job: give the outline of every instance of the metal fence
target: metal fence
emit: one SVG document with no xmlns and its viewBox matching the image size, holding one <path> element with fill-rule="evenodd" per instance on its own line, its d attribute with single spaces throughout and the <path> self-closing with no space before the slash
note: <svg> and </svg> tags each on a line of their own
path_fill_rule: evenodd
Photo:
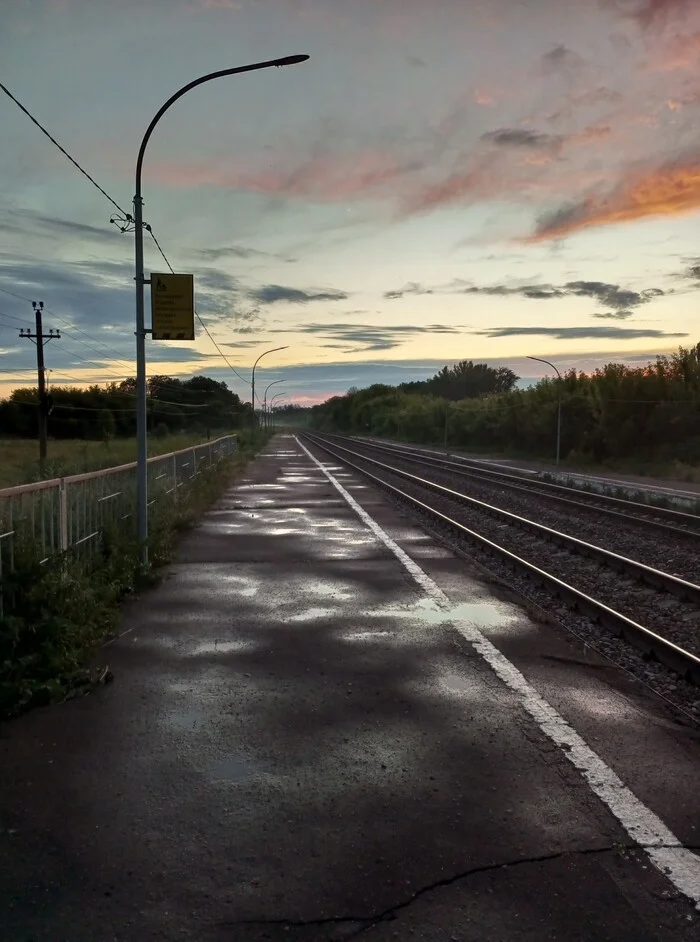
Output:
<svg viewBox="0 0 700 942">
<path fill-rule="evenodd" d="M 88 562 L 100 553 L 102 546 L 102 536 L 108 526 L 135 532 L 136 489 L 136 462 L 114 467 L 0 490 L 0 614 L 2 603 L 2 574 L 13 567 L 18 538 L 29 540 L 36 549 L 42 563 L 70 551 L 78 558 Z M 236 436 L 225 436 L 214 441 L 148 459 L 148 481 L 149 507 L 158 503 L 177 501 L 198 474 L 237 451 Z"/>
</svg>

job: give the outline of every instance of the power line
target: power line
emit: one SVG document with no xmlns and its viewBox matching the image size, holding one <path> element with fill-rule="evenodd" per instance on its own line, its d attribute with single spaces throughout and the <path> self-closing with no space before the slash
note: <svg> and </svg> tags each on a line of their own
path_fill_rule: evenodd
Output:
<svg viewBox="0 0 700 942">
<path fill-rule="evenodd" d="M 0 83 L 0 89 L 19 107 L 40 130 L 89 181 L 117 208 L 127 222 L 131 221 L 131 215 L 124 210 L 65 149 L 58 142 L 48 131 L 9 90 L 4 84 Z M 234 374 L 247 386 L 248 382 L 233 366 L 214 339 L 199 313 L 195 309 L 195 314 L 200 324 L 220 355 Z M 170 271 L 174 274 L 174 271 L 150 225 L 144 224 Z M 18 294 L 13 296 L 23 299 Z"/>
<path fill-rule="evenodd" d="M 248 386 L 248 381 L 235 369 L 221 349 L 218 344 L 209 331 L 206 325 L 195 308 L 195 314 L 200 324 L 204 328 L 205 332 L 216 348 L 219 354 L 225 361 L 234 374 L 244 383 Z M 171 273 L 175 273 L 168 259 L 158 241 L 150 226 L 146 225 L 145 227 L 149 232 L 154 242 Z"/>
<path fill-rule="evenodd" d="M 114 354 L 116 358 L 116 362 L 121 362 L 131 366 L 131 362 L 125 358 L 120 356 L 118 352 L 101 341 L 93 337 L 76 325 L 70 322 L 52 310 L 45 308 L 47 314 L 64 324 L 69 330 L 78 332 L 89 339 L 100 345 L 108 352 Z M 32 303 L 32 299 L 26 297 L 7 290 L 0 287 L 0 291 L 17 299 L 28 303 Z M 78 338 L 71 338 L 76 342 L 80 343 L 96 352 L 101 354 L 101 351 L 91 346 Z M 94 362 L 97 366 L 97 361 L 87 361 Z M 20 319 L 15 317 L 14 319 L 19 321 Z M 25 320 L 24 323 L 32 323 Z M 10 317 L 14 315 L 4 315 Z"/>
<path fill-rule="evenodd" d="M 58 142 L 13 94 L 9 90 L 5 85 L 0 82 L 0 88 L 40 130 L 89 181 L 121 212 L 123 216 L 129 216 L 122 208 L 94 179 Z"/>
<path fill-rule="evenodd" d="M 107 405 L 100 407 L 92 407 L 77 405 L 66 404 L 55 402 L 53 405 L 53 411 L 60 410 L 98 412 L 108 411 L 114 413 L 133 413 L 133 409 L 113 408 Z M 183 417 L 181 413 L 164 410 L 153 407 L 149 409 L 149 414 L 168 415 Z M 24 400 L 13 400 L 17 405 L 36 407 L 35 403 Z M 200 412 L 190 413 L 188 415 L 200 415 L 206 413 Z"/>
</svg>

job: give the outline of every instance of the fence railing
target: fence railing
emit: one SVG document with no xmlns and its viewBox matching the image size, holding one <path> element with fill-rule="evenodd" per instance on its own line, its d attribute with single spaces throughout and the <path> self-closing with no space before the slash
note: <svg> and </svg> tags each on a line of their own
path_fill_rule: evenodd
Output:
<svg viewBox="0 0 700 942">
<path fill-rule="evenodd" d="M 42 563 L 70 550 L 86 562 L 101 551 L 101 536 L 107 527 L 131 528 L 135 534 L 136 488 L 136 461 L 120 466 L 7 488 L 0 490 L 0 607 L 2 603 L 2 573 L 13 567 L 17 540 L 21 537 L 34 545 Z M 216 440 L 148 459 L 148 483 L 149 507 L 158 502 L 178 500 L 197 475 L 237 451 L 236 436 L 226 436 Z"/>
</svg>

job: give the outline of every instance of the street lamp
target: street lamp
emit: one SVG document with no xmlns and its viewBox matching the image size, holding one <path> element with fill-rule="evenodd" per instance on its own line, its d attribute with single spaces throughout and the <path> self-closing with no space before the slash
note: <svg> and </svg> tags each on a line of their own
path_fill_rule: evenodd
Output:
<svg viewBox="0 0 700 942">
<path fill-rule="evenodd" d="M 258 363 L 263 357 L 271 353 L 280 351 L 288 348 L 288 346 L 280 346 L 282 347 L 275 348 L 265 351 L 259 355 L 252 368 L 251 387 L 251 401 L 253 413 L 253 422 L 255 425 L 255 370 Z"/>
<path fill-rule="evenodd" d="M 527 358 L 543 363 L 551 367 L 556 373 L 559 381 L 557 388 L 558 394 L 557 407 L 557 432 L 556 457 L 555 466 L 559 467 L 560 457 L 561 427 L 561 375 L 557 367 L 549 361 L 541 358 L 531 356 L 527 356 Z"/>
<path fill-rule="evenodd" d="M 143 249 L 143 202 L 141 185 L 142 167 L 146 146 L 157 123 L 172 104 L 193 88 L 206 82 L 229 75 L 296 64 L 308 60 L 308 55 L 296 55 L 222 70 L 204 75 L 182 87 L 165 102 L 151 121 L 141 142 L 136 163 L 134 209 L 136 308 L 136 386 L 137 400 L 136 409 L 137 431 L 137 530 L 141 562 L 146 567 L 148 560 L 147 426 L 147 397 L 145 340 L 147 332 L 144 319 L 144 286 L 147 282 L 144 276 Z"/>
<path fill-rule="evenodd" d="M 263 408 L 264 424 L 268 423 L 267 422 L 267 393 L 270 387 L 286 380 L 283 378 L 276 381 L 269 383 L 265 390 L 263 400 Z"/>
<path fill-rule="evenodd" d="M 271 398 L 270 405 L 270 414 L 272 417 L 272 426 L 274 430 L 275 424 L 275 418 L 273 408 L 275 400 L 285 397 L 287 393 L 283 392 L 275 395 Z"/>
</svg>

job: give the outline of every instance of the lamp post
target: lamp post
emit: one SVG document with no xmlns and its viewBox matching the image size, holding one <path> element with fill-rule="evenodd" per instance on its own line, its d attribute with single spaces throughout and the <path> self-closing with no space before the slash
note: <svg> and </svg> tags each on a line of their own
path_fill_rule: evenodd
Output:
<svg viewBox="0 0 700 942">
<path fill-rule="evenodd" d="M 270 403 L 270 414 L 272 417 L 272 426 L 274 430 L 275 425 L 273 408 L 275 400 L 285 397 L 286 393 L 282 392 L 275 395 L 271 398 Z"/>
<path fill-rule="evenodd" d="M 253 423 L 255 426 L 255 370 L 259 361 L 265 356 L 271 353 L 280 351 L 288 348 L 288 346 L 280 346 L 282 347 L 275 348 L 265 351 L 259 355 L 252 368 L 251 385 L 251 401 L 253 413 Z"/>
<path fill-rule="evenodd" d="M 559 467 L 560 457 L 561 427 L 561 375 L 557 367 L 549 361 L 541 358 L 531 356 L 527 356 L 529 359 L 544 363 L 552 368 L 556 373 L 559 381 L 557 388 L 558 393 L 557 404 L 557 430 L 556 457 L 555 466 Z"/>
<path fill-rule="evenodd" d="M 143 247 L 143 203 L 141 182 L 143 161 L 146 147 L 156 124 L 172 104 L 193 88 L 204 83 L 224 76 L 270 68 L 296 64 L 308 60 L 308 55 L 296 55 L 222 70 L 204 75 L 183 86 L 167 100 L 152 119 L 142 139 L 136 162 L 134 208 L 136 308 L 136 390 L 137 396 L 136 413 L 137 435 L 137 531 L 141 563 L 146 567 L 148 560 L 147 426 L 147 397 L 145 337 L 149 331 L 145 328 L 144 311 L 144 286 L 147 282 L 144 276 Z"/>
<path fill-rule="evenodd" d="M 285 381 L 284 378 L 269 383 L 265 390 L 263 400 L 263 410 L 264 424 L 267 425 L 267 393 L 271 386 L 272 386 Z"/>
</svg>

